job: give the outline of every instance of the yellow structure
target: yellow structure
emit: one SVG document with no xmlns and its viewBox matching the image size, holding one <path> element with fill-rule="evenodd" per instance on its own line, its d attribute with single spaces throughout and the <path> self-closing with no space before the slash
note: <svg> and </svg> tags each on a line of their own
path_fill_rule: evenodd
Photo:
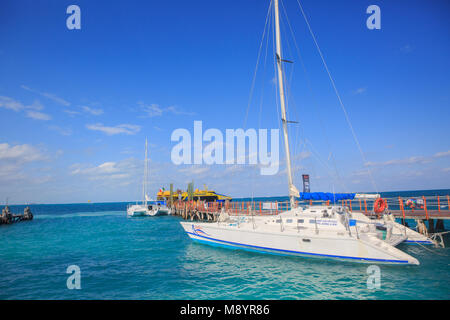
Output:
<svg viewBox="0 0 450 320">
<path fill-rule="evenodd" d="M 217 193 L 212 190 L 208 190 L 205 186 L 204 190 L 195 189 L 193 193 L 193 200 L 195 201 L 199 200 L 208 202 L 232 200 L 232 198 L 228 196 L 221 194 Z M 184 191 L 183 192 L 179 191 L 178 192 L 175 191 L 171 193 L 174 201 L 178 200 L 187 201 L 189 196 L 188 192 Z M 171 192 L 168 190 L 160 190 L 157 194 L 157 200 L 164 200 L 169 201 Z"/>
</svg>

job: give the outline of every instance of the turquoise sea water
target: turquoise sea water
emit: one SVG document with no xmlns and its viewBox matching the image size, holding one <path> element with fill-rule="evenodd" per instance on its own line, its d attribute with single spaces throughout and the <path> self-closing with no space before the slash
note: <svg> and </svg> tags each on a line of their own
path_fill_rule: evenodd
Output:
<svg viewBox="0 0 450 320">
<path fill-rule="evenodd" d="M 381 288 L 372 290 L 367 288 L 367 265 L 318 259 L 275 256 L 218 248 L 192 243 L 179 225 L 180 217 L 168 217 L 126 218 L 126 203 L 105 203 L 97 204 L 31 205 L 35 220 L 0 227 L 0 299 L 450 299 L 450 249 L 427 247 L 416 245 L 399 245 L 401 249 L 419 259 L 421 266 L 391 266 L 379 265 L 381 272 Z M 69 275 L 65 271 L 69 265 L 78 265 L 81 270 L 81 290 L 67 290 L 66 282 Z M 12 212 L 18 212 L 24 209 L 20 206 L 12 206 Z"/>
</svg>

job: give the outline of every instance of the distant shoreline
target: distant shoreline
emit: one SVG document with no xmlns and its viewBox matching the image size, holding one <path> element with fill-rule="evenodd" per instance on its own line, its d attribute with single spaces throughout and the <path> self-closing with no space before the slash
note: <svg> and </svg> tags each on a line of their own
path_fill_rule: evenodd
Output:
<svg viewBox="0 0 450 320">
<path fill-rule="evenodd" d="M 24 203 L 26 204 L 20 203 L 8 203 L 8 206 L 28 206 L 51 205 L 81 205 L 79 204 L 87 205 L 104 204 L 127 203 L 133 203 L 140 202 L 143 200 L 133 200 L 129 201 L 114 201 L 92 202 L 78 202 L 56 203 Z M 450 194 L 450 189 L 431 189 L 409 190 L 387 191 L 383 191 L 377 192 L 381 194 L 398 193 L 418 193 L 422 192 L 427 193 L 435 192 L 439 193 L 444 192 L 447 194 Z M 265 196 L 243 197 L 233 197 L 233 200 L 252 199 L 250 198 L 256 199 L 260 199 L 267 198 L 265 199 L 278 198 L 284 198 L 288 196 L 284 195 L 279 195 L 277 196 Z M 373 191 L 367 192 L 359 191 L 355 193 L 377 193 Z M 5 206 L 4 202 L 1 206 Z M 415 196 L 413 195 L 407 195 L 410 196 Z"/>
</svg>

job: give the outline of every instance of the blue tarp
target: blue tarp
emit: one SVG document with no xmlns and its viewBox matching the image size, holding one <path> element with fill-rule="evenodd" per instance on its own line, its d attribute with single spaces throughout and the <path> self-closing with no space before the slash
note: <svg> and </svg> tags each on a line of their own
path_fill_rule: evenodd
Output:
<svg viewBox="0 0 450 320">
<path fill-rule="evenodd" d="M 355 193 L 328 193 L 320 192 L 308 193 L 300 192 L 300 200 L 320 200 L 325 201 L 336 202 L 342 200 L 350 200 L 355 198 Z"/>
</svg>

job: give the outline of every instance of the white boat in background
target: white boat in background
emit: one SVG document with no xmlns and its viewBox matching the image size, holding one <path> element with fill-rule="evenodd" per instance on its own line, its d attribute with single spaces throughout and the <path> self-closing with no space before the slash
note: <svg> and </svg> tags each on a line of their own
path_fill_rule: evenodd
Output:
<svg viewBox="0 0 450 320">
<path fill-rule="evenodd" d="M 151 203 L 147 202 L 146 204 L 133 204 L 128 206 L 127 209 L 127 214 L 129 217 L 150 216 L 156 216 L 169 215 L 170 211 L 168 207 L 164 205 L 162 205 L 158 203 Z"/>
<path fill-rule="evenodd" d="M 349 212 L 348 208 L 339 206 L 321 206 L 297 207 L 295 197 L 299 197 L 299 192 L 293 183 L 291 166 L 286 114 L 282 64 L 284 60 L 281 51 L 281 44 L 278 0 L 272 0 L 275 21 L 276 57 L 278 88 L 283 129 L 290 209 L 273 216 L 230 216 L 223 210 L 216 222 L 180 222 L 187 235 L 194 241 L 210 245 L 272 254 L 334 259 L 355 262 L 406 265 L 418 265 L 420 261 L 395 247 L 407 238 L 405 234 L 392 233 L 393 227 L 386 231 L 385 236 L 377 230 L 377 226 L 361 213 Z"/>
<path fill-rule="evenodd" d="M 148 169 L 148 143 L 146 138 L 145 151 L 144 171 L 143 188 L 143 199 L 142 203 L 131 204 L 127 206 L 127 217 L 152 216 L 158 216 L 171 214 L 169 208 L 161 201 L 154 201 L 150 200 L 147 194 Z"/>
</svg>

